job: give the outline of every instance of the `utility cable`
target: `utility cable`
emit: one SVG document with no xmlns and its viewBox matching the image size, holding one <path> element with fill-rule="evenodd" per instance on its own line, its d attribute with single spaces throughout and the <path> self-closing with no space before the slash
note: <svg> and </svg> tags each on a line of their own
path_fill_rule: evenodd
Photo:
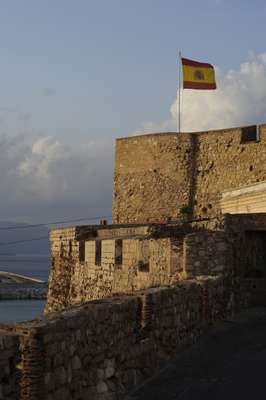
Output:
<svg viewBox="0 0 266 400">
<path fill-rule="evenodd" d="M 37 259 L 38 260 L 32 259 L 15 259 L 17 258 L 11 259 L 1 259 L 0 257 L 0 263 L 18 263 L 24 262 L 28 264 L 29 263 L 33 263 L 38 264 L 43 263 L 47 264 L 48 261 L 49 263 L 50 258 L 48 254 L 46 258 L 47 259 L 41 259 L 43 260 Z M 0 256 L 1 258 L 1 253 Z M 14 255 L 13 257 L 15 257 Z"/>
<path fill-rule="evenodd" d="M 12 245 L 17 244 L 23 243 L 36 241 L 41 240 L 48 239 L 48 234 L 47 236 L 37 237 L 39 238 L 28 239 L 20 240 L 9 242 L 0 242 L 0 246 Z"/>
<path fill-rule="evenodd" d="M 181 224 L 185 223 L 202 222 L 217 219 L 217 217 L 206 217 L 206 218 L 184 221 L 177 220 L 173 220 L 162 222 L 153 222 L 151 221 L 143 223 L 138 223 L 135 225 L 141 225 L 145 224 L 150 225 L 166 225 L 166 224 L 170 225 L 174 225 L 177 223 L 181 223 Z M 8 242 L 0 242 L 0 246 L 12 245 L 16 244 L 25 243 L 42 240 L 48 239 L 48 234 L 47 236 L 43 236 L 36 238 L 20 240 Z M 123 224 L 127 226 L 127 223 Z"/>
<path fill-rule="evenodd" d="M 0 227 L 0 231 L 3 230 L 9 230 L 26 229 L 40 227 L 49 225 L 53 225 L 57 224 L 74 222 L 85 221 L 89 221 L 101 219 L 109 218 L 113 217 L 110 215 L 108 216 L 104 216 L 88 217 L 84 217 L 76 219 L 64 220 L 50 222 L 44 223 L 35 224 L 21 225 L 10 226 L 4 227 Z"/>
</svg>

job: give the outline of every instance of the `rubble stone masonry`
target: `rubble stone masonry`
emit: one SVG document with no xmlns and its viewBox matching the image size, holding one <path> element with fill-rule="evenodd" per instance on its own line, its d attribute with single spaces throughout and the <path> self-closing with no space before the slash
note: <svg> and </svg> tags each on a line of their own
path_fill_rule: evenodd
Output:
<svg viewBox="0 0 266 400">
<path fill-rule="evenodd" d="M 195 232 L 187 235 L 184 240 L 185 256 L 185 267 L 186 277 L 190 278 L 203 275 L 207 276 L 210 275 L 226 274 L 231 272 L 233 267 L 233 258 L 232 244 L 227 236 L 226 232 L 205 231 L 201 232 Z"/>
<path fill-rule="evenodd" d="M 93 228 L 89 226 L 55 229 L 50 232 L 52 264 L 49 281 L 49 286 L 46 313 L 61 311 L 70 306 L 81 304 L 90 300 L 98 299 L 120 294 L 130 294 L 136 291 L 159 286 L 170 285 L 181 280 L 204 275 L 207 276 L 230 273 L 233 267 L 231 242 L 225 233 L 221 231 L 211 231 L 180 224 L 176 226 L 158 224 L 154 225 L 131 228 L 127 227 L 106 226 L 103 230 L 98 225 Z M 116 244 L 120 245 L 119 258 L 116 257 Z M 130 229 L 134 235 L 129 237 L 124 233 Z M 100 257 L 97 261 L 97 248 L 100 244 Z"/>
<path fill-rule="evenodd" d="M 185 281 L 175 286 L 150 289 L 136 293 L 132 296 L 117 297 L 90 302 L 81 306 L 34 321 L 2 327 L 7 330 L 16 332 L 20 337 L 20 348 L 22 361 L 20 385 L 21 389 L 21 400 L 122 400 L 128 392 L 153 374 L 169 359 L 186 346 L 194 343 L 205 329 L 218 319 L 223 317 L 232 311 L 234 296 L 230 283 L 219 276 L 195 280 Z M 12 400 L 16 397 L 3 397 Z"/>
<path fill-rule="evenodd" d="M 97 238 L 84 236 L 80 239 L 79 232 L 86 231 L 86 227 L 67 228 L 52 230 L 50 235 L 51 245 L 52 265 L 49 280 L 48 298 L 46 312 L 60 311 L 71 305 L 80 304 L 93 299 L 109 297 L 115 294 L 124 294 L 151 287 L 169 284 L 177 266 L 172 263 L 171 252 L 172 244 L 170 238 L 145 239 L 148 227 L 135 227 L 134 232 L 138 237 L 126 237 L 124 232 L 130 228 L 117 228 L 97 230 Z M 115 252 L 115 248 L 117 241 L 112 235 L 124 234 L 120 249 L 121 260 L 117 263 Z M 97 264 L 95 260 L 97 242 L 101 247 L 101 258 Z"/>
<path fill-rule="evenodd" d="M 182 213 L 195 218 L 215 216 L 221 212 L 220 200 L 223 192 L 266 180 L 266 125 L 260 125 L 258 139 L 255 126 L 197 133 L 172 133 L 152 134 L 118 139 L 116 143 L 116 151 L 113 206 L 113 223 L 160 221 L 179 217 Z"/>
</svg>

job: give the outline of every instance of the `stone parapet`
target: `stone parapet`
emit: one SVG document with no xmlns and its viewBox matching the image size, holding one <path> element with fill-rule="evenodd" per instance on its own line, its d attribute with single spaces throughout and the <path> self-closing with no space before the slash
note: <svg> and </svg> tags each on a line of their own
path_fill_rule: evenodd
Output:
<svg viewBox="0 0 266 400">
<path fill-rule="evenodd" d="M 21 389 L 21 400 L 56 400 L 60 398 L 66 400 L 112 400 L 123 399 L 127 393 L 161 368 L 163 364 L 186 346 L 193 344 L 209 325 L 232 312 L 234 292 L 228 281 L 221 277 L 204 277 L 190 281 L 185 281 L 177 285 L 150 289 L 136 293 L 132 296 L 117 297 L 89 302 L 79 307 L 75 307 L 60 313 L 52 314 L 48 317 L 38 320 L 5 327 L 20 336 L 20 345 L 22 362 Z"/>
</svg>

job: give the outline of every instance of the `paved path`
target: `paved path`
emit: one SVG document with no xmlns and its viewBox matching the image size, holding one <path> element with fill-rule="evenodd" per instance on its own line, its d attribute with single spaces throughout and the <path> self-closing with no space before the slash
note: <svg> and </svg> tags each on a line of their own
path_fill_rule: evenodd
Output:
<svg viewBox="0 0 266 400">
<path fill-rule="evenodd" d="M 157 376 L 147 382 L 140 388 L 129 396 L 128 400 L 217 400 L 256 400 L 266 399 L 266 308 L 257 308 L 244 313 L 233 320 L 225 322 L 218 327 L 196 345 L 181 354 Z"/>
</svg>

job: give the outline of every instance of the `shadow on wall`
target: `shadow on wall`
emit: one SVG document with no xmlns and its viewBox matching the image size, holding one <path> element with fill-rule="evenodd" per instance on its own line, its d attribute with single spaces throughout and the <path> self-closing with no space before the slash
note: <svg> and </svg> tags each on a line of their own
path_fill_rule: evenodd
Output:
<svg viewBox="0 0 266 400">
<path fill-rule="evenodd" d="M 196 197 L 197 189 L 197 166 L 198 144 L 198 135 L 196 134 L 191 134 L 190 138 L 191 142 L 191 152 L 189 174 L 189 206 L 190 216 L 189 214 L 190 219 L 193 219 L 194 211 L 194 206 Z"/>
<path fill-rule="evenodd" d="M 133 296 L 100 300 L 39 320 L 7 327 L 1 325 L 0 343 L 5 343 L 9 351 L 1 352 L 2 371 L 9 367 L 9 373 L 7 381 L 0 372 L 2 393 L 10 393 L 8 400 L 18 400 L 16 393 L 21 389 L 21 399 L 25 400 L 57 398 L 59 392 L 63 400 L 95 400 L 106 398 L 113 400 L 124 397 L 127 393 L 157 371 L 160 367 L 161 363 L 176 355 L 177 351 L 195 342 L 208 326 L 218 319 L 230 313 L 232 305 L 231 296 L 232 292 L 229 283 L 220 278 L 212 278 L 185 282 L 176 286 L 153 289 L 137 293 Z M 22 359 L 19 375 L 14 362 L 10 364 L 10 359 L 17 360 Z M 15 343 L 8 341 L 11 329 L 15 338 Z"/>
</svg>

